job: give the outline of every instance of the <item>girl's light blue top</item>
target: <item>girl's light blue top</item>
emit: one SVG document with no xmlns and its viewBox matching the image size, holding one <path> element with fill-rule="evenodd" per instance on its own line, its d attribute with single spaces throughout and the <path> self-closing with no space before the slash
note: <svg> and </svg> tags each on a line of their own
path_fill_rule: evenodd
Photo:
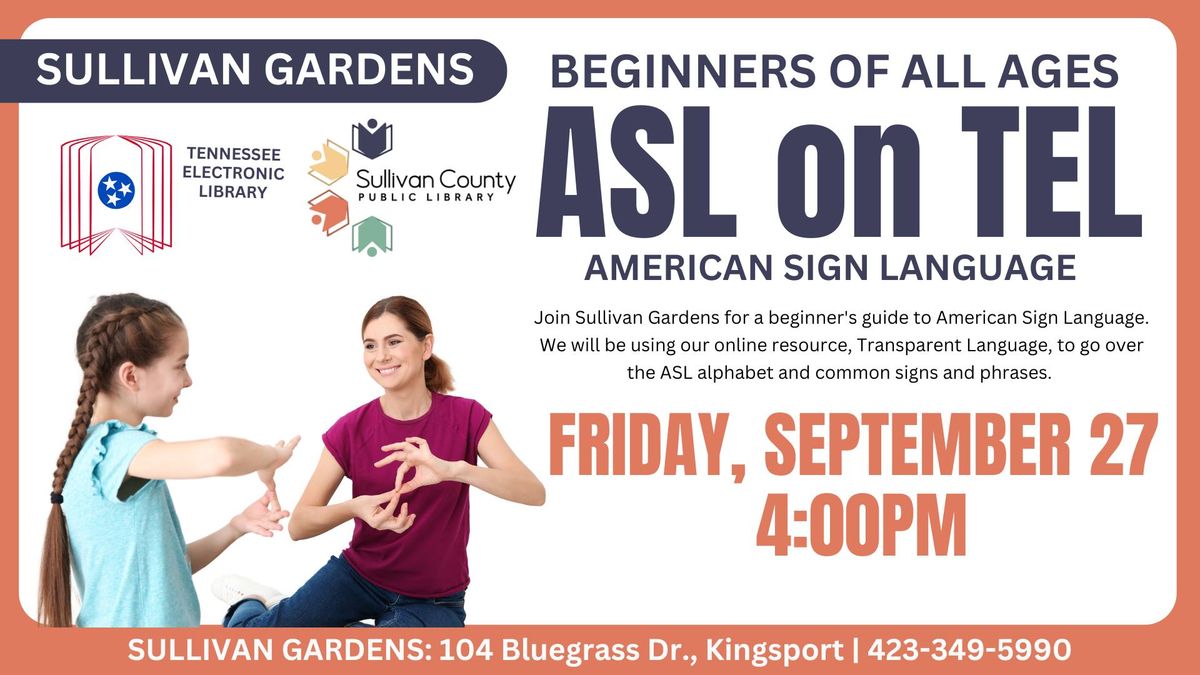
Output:
<svg viewBox="0 0 1200 675">
<path fill-rule="evenodd" d="M 92 426 L 70 471 L 63 492 L 63 509 L 66 517 L 75 582 L 82 601 L 76 625 L 112 627 L 197 626 L 200 621 L 199 603 L 191 577 L 186 543 L 165 481 L 127 477 L 127 470 L 136 453 L 157 435 L 144 424 L 135 428 L 114 419 Z"/>
</svg>

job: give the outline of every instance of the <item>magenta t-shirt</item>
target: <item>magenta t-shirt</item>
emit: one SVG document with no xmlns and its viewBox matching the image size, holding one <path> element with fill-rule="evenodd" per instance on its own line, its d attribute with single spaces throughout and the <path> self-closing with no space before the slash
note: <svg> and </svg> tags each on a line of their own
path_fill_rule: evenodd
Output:
<svg viewBox="0 0 1200 675">
<path fill-rule="evenodd" d="M 372 583 L 393 592 L 414 597 L 442 597 L 465 589 L 469 582 L 466 548 L 469 535 L 468 484 L 448 481 L 418 489 L 401 497 L 415 517 L 414 525 L 403 533 L 376 530 L 356 517 L 352 540 L 343 555 L 356 571 Z M 429 410 L 419 418 L 401 421 L 385 415 L 378 398 L 340 418 L 323 436 L 324 445 L 352 482 L 354 496 L 385 493 L 394 488 L 397 462 L 377 469 L 373 464 L 387 456 L 379 448 L 414 436 L 424 438 L 433 454 L 443 459 L 477 464 L 477 445 L 491 419 L 491 414 L 475 400 L 434 393 Z"/>
</svg>

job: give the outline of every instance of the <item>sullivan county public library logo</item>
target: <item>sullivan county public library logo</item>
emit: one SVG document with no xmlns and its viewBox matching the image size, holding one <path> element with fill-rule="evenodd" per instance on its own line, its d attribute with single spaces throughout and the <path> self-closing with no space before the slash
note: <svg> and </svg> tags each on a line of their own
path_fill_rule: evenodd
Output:
<svg viewBox="0 0 1200 675">
<path fill-rule="evenodd" d="M 349 125 L 349 142 L 328 138 L 312 145 L 308 174 L 327 188 L 307 201 L 311 221 L 328 237 L 349 228 L 352 250 L 372 257 L 394 249 L 393 225 L 380 218 L 381 214 L 394 221 L 396 211 L 411 207 L 423 214 L 442 210 L 479 209 L 498 203 L 511 196 L 517 175 L 498 171 L 465 170 L 454 163 L 429 164 L 411 156 L 411 152 L 395 152 L 396 130 L 392 123 L 372 117 Z M 369 207 L 373 214 L 355 221 L 351 214 L 364 206 Z"/>
<path fill-rule="evenodd" d="M 173 246 L 173 188 L 172 184 L 173 152 L 171 144 L 158 139 L 127 135 L 108 135 L 79 138 L 63 143 L 60 148 L 60 246 L 93 255 L 112 233 L 118 232 L 141 254 Z"/>
<path fill-rule="evenodd" d="M 344 229 L 351 223 L 349 202 L 331 189 L 327 189 L 308 201 L 312 224 L 319 225 L 327 238 Z M 322 145 L 311 153 L 313 162 L 309 167 L 308 174 L 326 186 L 332 187 L 349 173 L 350 153 L 347 148 L 328 138 Z M 371 257 L 391 251 L 393 247 L 393 226 L 373 215 L 351 226 L 351 249 Z M 373 118 L 364 123 L 351 125 L 352 148 L 356 153 L 372 160 L 391 151 L 393 147 L 393 128 L 391 124 L 379 122 Z"/>
</svg>

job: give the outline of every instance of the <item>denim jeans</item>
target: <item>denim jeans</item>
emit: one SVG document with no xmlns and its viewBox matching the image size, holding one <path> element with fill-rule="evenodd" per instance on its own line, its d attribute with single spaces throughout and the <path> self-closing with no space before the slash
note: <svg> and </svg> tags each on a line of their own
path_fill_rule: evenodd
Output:
<svg viewBox="0 0 1200 675">
<path fill-rule="evenodd" d="M 382 589 L 359 575 L 342 557 L 330 557 L 330 561 L 290 597 L 284 599 L 269 610 L 259 600 L 244 600 L 231 607 L 223 621 L 226 627 L 323 627 L 366 626 L 364 620 L 373 618 L 376 627 L 463 627 L 466 615 L 464 605 L 465 591 L 439 598 L 413 598 Z"/>
</svg>

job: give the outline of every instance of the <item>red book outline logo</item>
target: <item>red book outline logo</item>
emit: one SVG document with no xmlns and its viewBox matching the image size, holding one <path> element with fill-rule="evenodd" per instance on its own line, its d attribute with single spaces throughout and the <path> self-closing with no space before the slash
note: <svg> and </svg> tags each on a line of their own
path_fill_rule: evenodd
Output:
<svg viewBox="0 0 1200 675">
<path fill-rule="evenodd" d="M 60 145 L 60 246 L 93 254 L 115 230 L 120 232 L 140 255 L 173 246 L 173 149 L 170 143 L 157 139 L 128 135 L 110 135 L 78 138 Z M 108 213 L 102 205 L 98 206 L 97 187 L 102 177 L 118 168 L 132 178 L 136 186 L 135 196 L 130 204 L 119 212 Z M 98 150 L 114 148 L 128 156 L 126 164 L 120 167 L 109 166 L 102 157 L 99 163 L 94 160 Z"/>
</svg>

